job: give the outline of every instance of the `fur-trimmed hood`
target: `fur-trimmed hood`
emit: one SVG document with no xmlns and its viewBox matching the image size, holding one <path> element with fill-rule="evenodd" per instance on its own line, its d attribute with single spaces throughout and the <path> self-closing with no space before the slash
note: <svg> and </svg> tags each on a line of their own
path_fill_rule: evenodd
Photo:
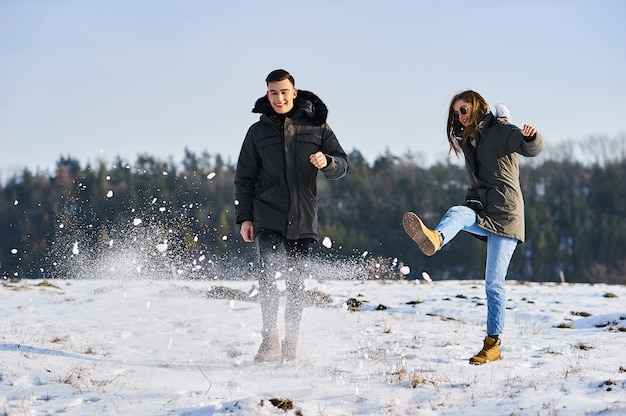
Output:
<svg viewBox="0 0 626 416">
<path fill-rule="evenodd" d="M 294 101 L 294 108 L 297 109 L 295 114 L 303 113 L 302 116 L 308 117 L 314 125 L 319 126 L 325 123 L 328 115 L 328 110 L 326 106 L 319 97 L 310 91 L 303 90 L 299 90 Z M 252 111 L 254 113 L 258 113 L 270 116 L 276 114 L 273 109 L 266 95 L 257 100 Z"/>
</svg>

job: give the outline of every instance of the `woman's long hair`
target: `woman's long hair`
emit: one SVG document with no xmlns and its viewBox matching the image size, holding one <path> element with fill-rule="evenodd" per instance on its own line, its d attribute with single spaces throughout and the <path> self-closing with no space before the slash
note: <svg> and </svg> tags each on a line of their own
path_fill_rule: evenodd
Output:
<svg viewBox="0 0 626 416">
<path fill-rule="evenodd" d="M 477 92 L 470 90 L 466 90 L 455 95 L 450 102 L 446 131 L 447 138 L 450 146 L 450 152 L 454 152 L 458 156 L 461 152 L 458 142 L 458 136 L 462 138 L 464 142 L 470 139 L 474 132 L 478 122 L 482 119 L 489 109 L 489 106 L 485 99 Z M 454 118 L 454 102 L 461 100 L 471 105 L 471 114 L 468 126 L 464 127 L 459 120 Z"/>
</svg>

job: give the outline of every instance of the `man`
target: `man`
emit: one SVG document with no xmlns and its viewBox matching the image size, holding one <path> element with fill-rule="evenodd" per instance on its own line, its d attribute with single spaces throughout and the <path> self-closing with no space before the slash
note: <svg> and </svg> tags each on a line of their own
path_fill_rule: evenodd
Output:
<svg viewBox="0 0 626 416">
<path fill-rule="evenodd" d="M 296 90 L 294 78 L 285 70 L 279 69 L 271 72 L 266 78 L 267 94 L 257 100 L 252 111 L 261 114 L 260 119 L 249 128 L 240 152 L 235 179 L 236 222 L 241 225 L 240 233 L 246 243 L 256 241 L 260 260 L 259 293 L 263 324 L 263 339 L 254 362 L 295 359 L 299 326 L 303 308 L 304 279 L 303 266 L 312 244 L 317 241 L 317 174 L 320 170 L 329 180 L 344 177 L 348 170 L 347 156 L 326 120 L 328 111 L 324 103 L 312 92 Z M 285 338 L 281 348 L 277 326 L 278 304 L 278 291 L 275 278 L 285 275 L 287 295 L 285 313 Z M 282 263 L 282 253 L 286 253 L 287 263 Z"/>
</svg>

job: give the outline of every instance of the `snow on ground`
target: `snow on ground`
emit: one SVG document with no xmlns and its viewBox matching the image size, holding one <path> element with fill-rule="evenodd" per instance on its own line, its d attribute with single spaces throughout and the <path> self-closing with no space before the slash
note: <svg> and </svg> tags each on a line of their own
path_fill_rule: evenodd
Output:
<svg viewBox="0 0 626 416">
<path fill-rule="evenodd" d="M 297 361 L 284 363 L 254 364 L 253 359 L 261 340 L 259 304 L 245 298 L 254 289 L 255 281 L 78 279 L 66 280 L 4 282 L 0 289 L 0 415 L 273 415 L 277 414 L 304 415 L 626 415 L 626 286 L 571 284 L 507 283 L 508 310 L 501 361 L 480 366 L 468 365 L 468 358 L 480 349 L 484 335 L 486 307 L 482 281 L 436 281 L 431 283 L 404 281 L 307 280 L 307 288 L 329 295 L 328 304 L 308 307 L 304 313 Z M 215 299 L 209 293 L 230 293 L 233 299 Z M 349 308 L 351 298 L 364 302 L 357 308 Z"/>
</svg>

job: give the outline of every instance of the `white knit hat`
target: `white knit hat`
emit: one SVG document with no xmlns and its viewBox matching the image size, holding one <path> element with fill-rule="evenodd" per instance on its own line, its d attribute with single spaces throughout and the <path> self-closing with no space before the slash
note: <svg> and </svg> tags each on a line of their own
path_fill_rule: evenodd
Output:
<svg viewBox="0 0 626 416">
<path fill-rule="evenodd" d="M 512 115 L 509 109 L 505 104 L 499 103 L 490 108 L 490 110 L 494 115 L 497 118 L 504 118 L 506 119 L 508 123 L 512 123 Z"/>
</svg>

